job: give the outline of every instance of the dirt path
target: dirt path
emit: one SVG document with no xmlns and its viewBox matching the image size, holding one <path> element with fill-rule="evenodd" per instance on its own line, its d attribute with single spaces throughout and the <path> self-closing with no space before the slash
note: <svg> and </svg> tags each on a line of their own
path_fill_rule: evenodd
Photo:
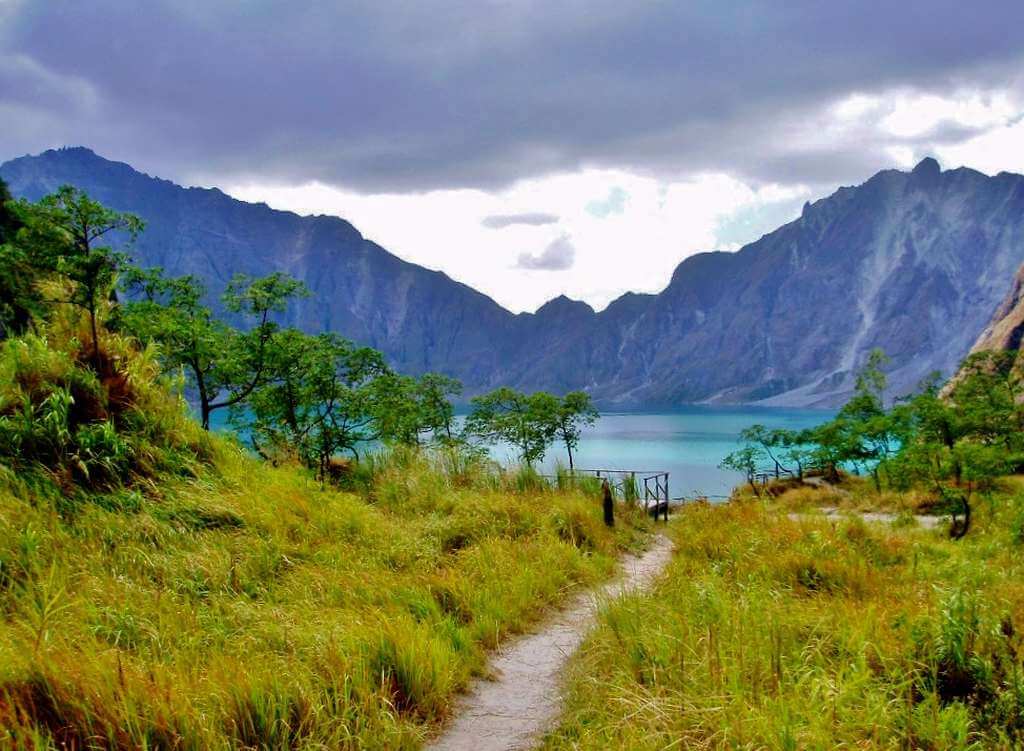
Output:
<svg viewBox="0 0 1024 751">
<path fill-rule="evenodd" d="M 858 516 L 866 521 L 885 523 L 891 523 L 900 518 L 896 514 L 885 512 L 869 512 L 851 511 L 847 512 L 834 507 L 824 507 L 819 510 L 824 518 L 833 521 L 841 519 L 848 515 Z M 948 517 L 942 517 L 931 515 L 915 515 L 914 518 L 919 525 L 927 529 L 937 528 L 942 521 L 948 521 Z M 789 517 L 795 520 L 820 518 L 816 514 L 806 513 L 790 513 Z"/>
<path fill-rule="evenodd" d="M 591 626 L 601 602 L 620 595 L 627 590 L 646 587 L 670 560 L 672 545 L 664 535 L 657 535 L 650 549 L 640 556 L 629 556 L 624 559 L 617 579 L 598 589 L 576 595 L 562 610 L 540 625 L 536 632 L 516 639 L 499 651 L 490 664 L 496 680 L 476 680 L 456 707 L 455 719 L 436 740 L 426 746 L 430 751 L 492 751 L 531 748 L 557 717 L 561 708 L 561 684 L 563 669 Z"/>
</svg>

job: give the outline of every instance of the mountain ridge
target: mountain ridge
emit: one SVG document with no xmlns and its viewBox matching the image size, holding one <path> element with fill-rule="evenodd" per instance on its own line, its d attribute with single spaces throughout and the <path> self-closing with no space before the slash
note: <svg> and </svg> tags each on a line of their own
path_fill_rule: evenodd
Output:
<svg viewBox="0 0 1024 751">
<path fill-rule="evenodd" d="M 935 159 L 924 159 L 912 171 L 882 170 L 858 186 L 846 186 L 804 206 L 801 216 L 734 252 L 710 251 L 683 258 L 662 293 L 625 293 L 600 311 L 561 294 L 531 313 L 513 314 L 482 293 L 440 272 L 405 261 L 363 236 L 348 220 L 327 215 L 298 215 L 236 200 L 217 188 L 184 188 L 79 147 L 11 160 L 0 167 L 14 194 L 34 199 L 68 181 L 112 207 L 138 213 L 150 223 L 137 248 L 141 263 L 164 266 L 171 273 L 198 273 L 215 292 L 233 272 L 290 271 L 311 286 L 314 297 L 297 305 L 287 321 L 310 331 L 329 329 L 382 350 L 396 367 L 412 374 L 434 369 L 461 378 L 470 394 L 500 385 L 561 391 L 585 387 L 604 405 L 666 407 L 688 402 L 734 402 L 794 406 L 832 406 L 849 394 L 855 370 L 877 345 L 892 355 L 894 390 L 908 390 L 931 369 L 952 373 L 1005 295 L 1014 273 L 1024 261 L 1024 177 L 1003 172 L 993 178 L 966 168 L 943 171 Z"/>
</svg>

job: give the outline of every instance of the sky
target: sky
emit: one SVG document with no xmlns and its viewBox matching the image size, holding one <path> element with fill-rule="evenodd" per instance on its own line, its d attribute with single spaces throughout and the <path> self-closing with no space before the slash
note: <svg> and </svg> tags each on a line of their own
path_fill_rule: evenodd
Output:
<svg viewBox="0 0 1024 751">
<path fill-rule="evenodd" d="M 356 2 L 165 0 L 0 0 L 0 161 L 62 145 L 79 145 L 185 185 L 215 185 L 236 197 L 294 211 L 340 215 L 391 252 L 472 285 L 513 311 L 530 311 L 561 293 L 602 308 L 625 291 L 657 292 L 687 255 L 711 249 L 734 250 L 799 215 L 802 205 L 887 168 L 909 168 L 925 156 L 935 156 L 945 168 L 1024 172 L 1024 2 L 1020 0 L 858 0 L 636 2 L 507 0 Z"/>
</svg>

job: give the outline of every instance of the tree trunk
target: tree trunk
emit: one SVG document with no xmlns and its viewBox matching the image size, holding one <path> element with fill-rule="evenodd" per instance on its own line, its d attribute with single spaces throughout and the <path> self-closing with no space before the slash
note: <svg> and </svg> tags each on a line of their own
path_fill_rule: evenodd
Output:
<svg viewBox="0 0 1024 751">
<path fill-rule="evenodd" d="M 963 521 L 957 519 L 955 512 L 953 515 L 953 521 L 951 525 L 949 535 L 951 539 L 958 540 L 963 538 L 969 530 L 971 521 L 971 507 L 966 495 L 962 495 L 960 500 L 962 505 L 963 515 Z"/>
<path fill-rule="evenodd" d="M 99 371 L 101 366 L 98 339 L 98 333 L 96 319 L 95 307 L 90 305 L 89 310 L 93 350 L 93 366 L 96 373 L 100 375 Z"/>
<path fill-rule="evenodd" d="M 567 443 L 566 445 L 569 459 L 569 464 L 570 472 L 572 473 L 574 469 L 574 463 L 572 450 L 571 445 Z"/>
</svg>

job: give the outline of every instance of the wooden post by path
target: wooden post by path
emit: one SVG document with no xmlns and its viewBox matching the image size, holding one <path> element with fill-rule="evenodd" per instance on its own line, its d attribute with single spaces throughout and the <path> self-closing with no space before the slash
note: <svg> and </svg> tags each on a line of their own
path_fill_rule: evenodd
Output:
<svg viewBox="0 0 1024 751">
<path fill-rule="evenodd" d="M 614 527 L 614 503 L 610 486 L 606 478 L 602 482 L 604 522 L 608 527 Z"/>
</svg>

